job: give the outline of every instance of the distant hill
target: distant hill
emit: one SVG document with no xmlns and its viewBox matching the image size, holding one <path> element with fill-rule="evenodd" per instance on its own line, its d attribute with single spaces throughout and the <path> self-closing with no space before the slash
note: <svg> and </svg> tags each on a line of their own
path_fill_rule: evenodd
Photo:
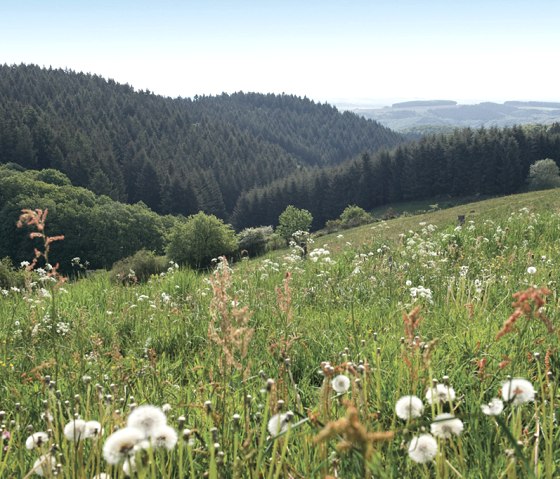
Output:
<svg viewBox="0 0 560 479">
<path fill-rule="evenodd" d="M 428 101 L 414 101 L 400 102 L 392 104 L 392 108 L 402 108 L 426 107 L 449 106 L 453 106 L 457 105 L 457 102 L 449 100 L 432 100 Z"/>
<path fill-rule="evenodd" d="M 432 101 L 414 101 L 395 103 L 390 107 L 375 108 L 355 106 L 350 110 L 367 118 L 375 120 L 390 128 L 403 133 L 428 133 L 449 131 L 455 128 L 470 127 L 506 127 L 515 125 L 534 124 L 551 124 L 560 121 L 560 102 L 522 101 L 507 101 L 503 103 L 484 102 L 472 105 L 460 104 L 451 100 L 434 100 Z"/>
<path fill-rule="evenodd" d="M 32 65 L 4 66 L 0 67 L 0 163 L 14 163 L 30 169 L 54 168 L 66 174 L 73 184 L 130 204 L 141 201 L 157 212 L 189 215 L 200 209 L 228 219 L 240 195 L 247 190 L 313 167 L 339 164 L 366 151 L 392 147 L 404 141 L 402 136 L 375 122 L 349 112 L 340 113 L 335 107 L 288 95 L 268 95 L 244 93 L 214 97 L 166 98 L 97 76 L 58 69 L 45 69 Z"/>
</svg>

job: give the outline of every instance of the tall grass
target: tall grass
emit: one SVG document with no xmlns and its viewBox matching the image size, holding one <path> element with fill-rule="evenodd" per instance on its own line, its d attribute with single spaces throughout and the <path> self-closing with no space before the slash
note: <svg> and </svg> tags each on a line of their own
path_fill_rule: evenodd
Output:
<svg viewBox="0 0 560 479">
<path fill-rule="evenodd" d="M 556 193 L 541 193 L 466 207 L 471 213 L 462 227 L 455 226 L 456 210 L 384 222 L 317 239 L 305 260 L 294 250 L 232 265 L 222 262 L 210 277 L 174 268 L 142 285 L 124 286 L 111 284 L 104 273 L 50 290 L 38 286 L 4 291 L 0 303 L 0 412 L 4 444 L 0 457 L 0 477 L 25 477 L 41 472 L 48 477 L 91 478 L 103 472 L 114 478 L 126 477 L 123 467 L 134 477 L 306 477 L 379 477 L 552 478 L 560 475 L 560 435 L 556 418 L 558 410 L 558 268 L 560 264 L 560 202 Z M 108 464 L 102 448 L 113 431 L 126 426 L 130 413 L 146 403 L 164 408 L 168 424 L 179 433 L 179 442 L 168 449 L 152 435 L 119 464 Z M 91 438 L 74 441 L 65 437 L 64 429 L 73 419 L 98 420 L 103 431 Z M 411 394 L 421 398 L 424 407 L 418 417 L 400 418 L 394 409 L 398 399 Z M 436 452 L 414 450 L 421 435 L 442 432 L 450 438 L 436 437 Z M 486 415 L 481 407 L 509 390 L 501 414 Z M 49 438 L 30 450 L 24 446 L 32 432 L 45 431 Z M 535 390 L 534 398 L 526 399 L 514 378 L 527 379 Z M 441 400 L 427 401 L 426 391 L 446 391 Z M 462 429 L 445 419 L 444 412 L 461 421 Z"/>
</svg>

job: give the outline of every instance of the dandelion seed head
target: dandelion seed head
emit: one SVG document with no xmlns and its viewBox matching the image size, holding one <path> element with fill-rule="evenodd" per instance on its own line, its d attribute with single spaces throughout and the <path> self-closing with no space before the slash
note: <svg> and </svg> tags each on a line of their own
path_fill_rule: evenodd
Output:
<svg viewBox="0 0 560 479">
<path fill-rule="evenodd" d="M 422 400 L 416 396 L 412 395 L 402 397 L 396 402 L 395 409 L 396 413 L 399 418 L 403 420 L 408 420 L 414 418 L 420 417 L 423 413 L 424 407 Z"/>
<path fill-rule="evenodd" d="M 55 458 L 50 455 L 42 455 L 34 462 L 33 469 L 34 474 L 42 477 L 46 476 L 51 478 L 51 474 L 55 472 L 57 463 Z"/>
<path fill-rule="evenodd" d="M 125 428 L 118 430 L 109 436 L 103 446 L 103 456 L 108 463 L 113 465 L 118 464 L 127 458 L 129 458 L 134 455 L 135 447 L 144 439 L 145 435 L 143 431 L 134 427 L 125 427 Z"/>
<path fill-rule="evenodd" d="M 481 405 L 481 409 L 484 414 L 490 416 L 496 416 L 501 414 L 504 408 L 504 402 L 498 398 L 494 398 L 487 404 Z"/>
<path fill-rule="evenodd" d="M 127 426 L 130 427 L 136 428 L 144 432 L 145 437 L 150 436 L 152 431 L 166 425 L 167 420 L 164 412 L 158 407 L 150 405 L 142 405 L 134 409 L 130 414 L 127 421 Z"/>
<path fill-rule="evenodd" d="M 445 439 L 451 438 L 453 436 L 459 436 L 462 432 L 464 428 L 463 422 L 459 419 L 448 413 L 443 413 L 436 416 L 430 427 L 431 432 L 434 436 Z"/>
<path fill-rule="evenodd" d="M 66 424 L 64 428 L 64 435 L 67 440 L 74 442 L 78 442 L 83 439 L 84 439 L 86 431 L 86 421 L 79 419 L 75 419 Z"/>
<path fill-rule="evenodd" d="M 334 391 L 339 394 L 345 393 L 349 390 L 350 386 L 350 379 L 345 375 L 340 374 L 342 375 L 338 375 L 332 379 L 331 384 Z"/>
<path fill-rule="evenodd" d="M 288 422 L 288 414 L 276 414 L 270 418 L 267 425 L 267 429 L 270 435 L 274 437 L 287 430 Z"/>
<path fill-rule="evenodd" d="M 164 425 L 152 431 L 151 438 L 152 443 L 154 447 L 163 448 L 168 450 L 172 450 L 175 446 L 178 439 L 178 435 L 176 431 L 171 427 L 167 425 Z"/>
<path fill-rule="evenodd" d="M 450 402 L 454 401 L 456 396 L 455 392 L 453 388 L 444 384 L 439 383 L 433 387 L 428 389 L 425 396 L 428 403 L 431 404 Z"/>
<path fill-rule="evenodd" d="M 513 378 L 502 383 L 502 399 L 507 402 L 512 401 L 513 405 L 517 406 L 527 402 L 532 402 L 535 397 L 535 391 L 532 384 L 528 380 L 521 378 Z"/>
<path fill-rule="evenodd" d="M 423 464 L 429 462 L 434 459 L 437 453 L 437 442 L 433 436 L 429 434 L 422 434 L 413 438 L 409 443 L 408 452 L 409 457 L 415 462 Z"/>
<path fill-rule="evenodd" d="M 537 271 L 536 267 L 532 266 L 529 266 L 527 269 L 527 273 L 532 275 L 536 273 Z"/>
<path fill-rule="evenodd" d="M 92 421 L 87 421 L 85 425 L 84 439 L 85 438 L 95 438 L 99 437 L 102 433 L 103 430 L 101 424 L 97 421 Z"/>
<path fill-rule="evenodd" d="M 49 437 L 46 432 L 37 432 L 30 435 L 26 440 L 26 447 L 29 451 L 39 446 L 39 448 L 48 442 Z"/>
<path fill-rule="evenodd" d="M 130 457 L 123 463 L 123 467 L 122 467 L 124 474 L 128 477 L 132 476 L 137 470 L 135 458 L 134 456 Z"/>
</svg>

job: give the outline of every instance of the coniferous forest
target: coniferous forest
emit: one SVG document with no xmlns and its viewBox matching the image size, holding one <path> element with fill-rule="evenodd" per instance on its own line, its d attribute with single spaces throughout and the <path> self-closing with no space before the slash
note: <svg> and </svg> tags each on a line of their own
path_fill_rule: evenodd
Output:
<svg viewBox="0 0 560 479">
<path fill-rule="evenodd" d="M 349 113 L 340 114 L 334 107 L 287 95 L 236 94 L 188 99 L 165 98 L 96 76 L 29 66 L 5 66 L 0 66 L 0 163 L 14 163 L 30 169 L 54 168 L 66 174 L 74 184 L 128 203 L 143 202 L 156 212 L 187 215 L 201 210 L 228 219 L 243 192 L 306 169 L 338 164 L 363 152 L 393 147 L 404 140 L 400 135 L 374 122 Z"/>
<path fill-rule="evenodd" d="M 25 235 L 12 229 L 23 207 L 59 209 L 53 224 L 72 233 L 77 245 L 66 244 L 68 255 L 87 247 L 93 267 L 105 267 L 142 247 L 161 253 L 166 229 L 176 222 L 176 215 L 188 216 L 199 211 L 215 215 L 240 229 L 261 225 L 276 225 L 281 212 L 290 204 L 311 211 L 314 229 L 322 228 L 329 219 L 336 219 L 348 205 L 357 205 L 367 210 L 398 201 L 480 195 L 507 195 L 524 189 L 530 165 L 544 157 L 560 162 L 560 125 L 455 130 L 452 134 L 430 135 L 413 142 L 373 121 L 303 98 L 287 95 L 240 93 L 210 97 L 168 99 L 93 75 L 21 65 L 0 67 L 0 165 L 0 219 L 5 231 L 1 233 L 0 256 L 22 257 L 28 245 L 20 242 Z M 110 245 L 109 240 L 120 222 L 121 237 L 129 239 Z M 86 230 L 97 233 L 98 238 L 87 246 Z"/>
</svg>

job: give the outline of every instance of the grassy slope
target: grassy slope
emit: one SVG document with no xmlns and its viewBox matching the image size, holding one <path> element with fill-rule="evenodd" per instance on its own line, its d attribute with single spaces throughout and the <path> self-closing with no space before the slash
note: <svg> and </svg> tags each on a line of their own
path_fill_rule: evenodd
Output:
<svg viewBox="0 0 560 479">
<path fill-rule="evenodd" d="M 28 423 L 37 430 L 51 428 L 67 464 L 76 464 L 77 451 L 61 435 L 62 426 L 75 414 L 102 421 L 106 435 L 128 415 L 130 402 L 173 405 L 169 422 L 175 426 L 179 415 L 186 416 L 186 426 L 200 433 L 193 447 L 182 446 L 152 461 L 161 476 L 175 477 L 190 467 L 196 475 L 221 469 L 224 475 L 286 477 L 318 477 L 336 471 L 343 477 L 359 477 L 367 470 L 379 477 L 448 477 L 454 468 L 465 477 L 497 477 L 516 468 L 519 477 L 529 477 L 524 465 L 535 451 L 533 432 L 542 430 L 537 459 L 545 478 L 558 473 L 559 452 L 550 448 L 560 440 L 557 426 L 550 421 L 554 391 L 543 376 L 545 367 L 558 370 L 558 333 L 547 334 L 544 323 L 520 320 L 518 333 L 496 340 L 496 334 L 512 311 L 512 294 L 533 285 L 550 287 L 546 314 L 557 324 L 557 273 L 560 262 L 560 191 L 556 190 L 489 200 L 412 217 L 382 222 L 318 238 L 304 263 L 294 254 L 280 252 L 235 266 L 229 287 L 217 287 L 222 302 L 210 303 L 213 293 L 207 278 L 182 270 L 135 288 L 114 287 L 103 274 L 68 286 L 55 293 L 56 302 L 33 295 L 33 302 L 13 292 L 0 301 L 0 386 L 7 392 L 0 406 L 22 429 L 11 427 L 13 443 L 1 466 L 6 477 L 24 477 L 38 454 L 22 447 Z M 440 409 L 427 407 L 422 417 L 405 426 L 393 413 L 395 401 L 406 393 L 423 397 L 428 383 L 446 375 L 458 394 L 453 407 L 466 426 L 461 437 L 442 442 L 436 462 L 422 467 L 407 459 L 406 444 Z M 322 447 L 312 442 L 325 423 L 345 415 L 346 409 L 317 372 L 322 361 L 329 361 L 338 372 L 346 372 L 354 380 L 348 398 L 359 407 L 359 419 L 369 431 L 393 430 L 397 437 L 368 453 L 358 441 L 350 455 L 336 455 L 337 434 Z M 515 409 L 508 405 L 502 426 L 480 413 L 480 405 L 497 395 L 507 374 L 532 379 L 538 392 L 551 400 Z M 294 427 L 289 440 L 268 441 L 262 425 L 276 409 L 279 398 L 301 418 L 314 417 Z M 428 349 L 403 344 L 403 314 L 420 305 L 423 320 L 413 332 Z M 81 472 L 88 477 L 101 470 L 107 470 L 94 446 L 83 445 L 89 455 Z M 521 442 L 517 466 L 510 465 L 504 451 L 512 448 L 506 428 Z M 205 442 L 212 443 L 210 428 L 217 427 L 217 439 L 226 455 L 223 466 Z M 49 425 L 39 419 L 46 399 L 55 419 Z M 268 376 L 277 381 L 269 394 L 260 393 Z M 57 384 L 50 393 L 41 378 L 48 373 Z M 358 373 L 347 361 L 366 363 L 367 374 Z M 457 215 L 467 215 L 465 228 L 456 230 Z M 245 327 L 253 330 L 246 356 L 241 338 L 250 339 Z M 95 382 L 112 400 L 98 399 Z M 213 416 L 203 413 L 205 400 L 212 402 Z M 241 414 L 241 428 L 233 427 L 233 413 Z M 207 333 L 213 316 L 217 324 L 214 334 Z M 225 365 L 224 349 L 231 352 L 231 365 Z M 540 362 L 528 359 L 535 350 L 541 353 Z M 284 282 L 286 270 L 290 272 L 289 295 Z M 423 286 L 416 297 L 411 297 L 411 288 Z M 60 322 L 68 326 L 68 333 L 61 334 Z M 535 275 L 527 273 L 528 266 L 536 266 Z M 85 374 L 92 378 L 91 384 L 81 381 Z M 548 366 L 541 362 L 548 350 Z M 476 365 L 486 360 L 484 372 Z"/>
</svg>

